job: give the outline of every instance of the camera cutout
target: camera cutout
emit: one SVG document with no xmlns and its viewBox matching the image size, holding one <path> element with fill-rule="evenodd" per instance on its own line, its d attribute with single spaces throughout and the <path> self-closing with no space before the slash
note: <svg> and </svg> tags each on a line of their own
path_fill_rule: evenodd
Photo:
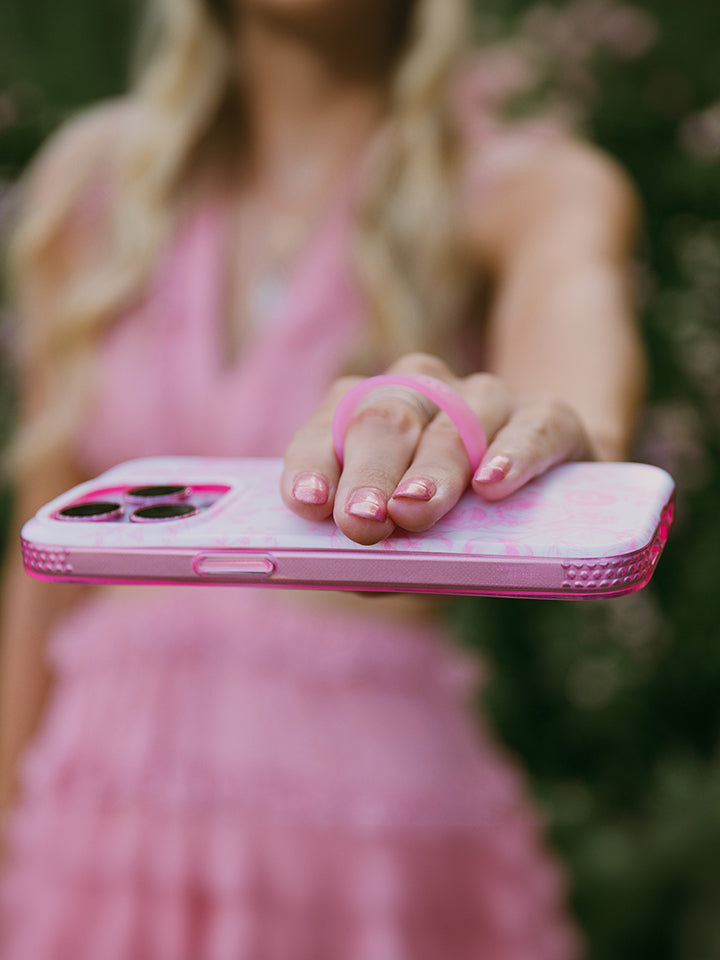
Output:
<svg viewBox="0 0 720 960">
<path fill-rule="evenodd" d="M 187 518 L 195 515 L 199 513 L 198 508 L 190 504 L 177 503 L 171 502 L 166 502 L 137 508 L 130 516 L 130 520 L 134 522 L 151 522 L 162 521 L 172 519 Z"/>
<path fill-rule="evenodd" d="M 183 485 L 149 485 L 133 487 L 127 490 L 126 495 L 127 501 L 132 503 L 139 502 L 143 502 L 162 499 L 165 500 L 184 500 L 190 495 L 191 491 L 190 487 Z"/>
<path fill-rule="evenodd" d="M 203 484 L 166 483 L 129 486 L 119 485 L 96 490 L 85 497 L 93 496 L 98 499 L 84 499 L 71 503 L 52 514 L 53 518 L 60 521 L 123 522 L 153 522 L 189 518 L 210 509 L 219 499 L 230 491 L 231 487 L 225 484 Z"/>
<path fill-rule="evenodd" d="M 74 504 L 59 510 L 56 516 L 60 519 L 74 521 L 107 521 L 119 519 L 123 515 L 124 509 L 120 503 L 109 501 L 90 501 L 82 503 Z"/>
</svg>

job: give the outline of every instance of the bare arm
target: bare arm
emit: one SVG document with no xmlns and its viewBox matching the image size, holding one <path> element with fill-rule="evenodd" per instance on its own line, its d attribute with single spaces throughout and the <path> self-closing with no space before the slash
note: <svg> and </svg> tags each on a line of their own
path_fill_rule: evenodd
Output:
<svg viewBox="0 0 720 960">
<path fill-rule="evenodd" d="M 15 514 L 4 565 L 0 613 L 0 808 L 4 813 L 16 793 L 16 767 L 19 756 L 34 733 L 51 684 L 51 675 L 45 656 L 45 639 L 58 618 L 72 607 L 85 593 L 85 589 L 71 585 L 51 584 L 33 580 L 23 570 L 20 548 L 20 526 L 44 503 L 81 479 L 69 459 L 57 456 L 36 475 L 29 479 L 18 492 Z"/>
<path fill-rule="evenodd" d="M 633 314 L 630 267 L 638 220 L 636 196 L 621 171 L 607 158 L 588 146 L 565 142 L 545 148 L 532 165 L 514 172 L 494 193 L 494 202 L 478 213 L 474 239 L 479 256 L 492 267 L 496 282 L 488 332 L 489 366 L 513 390 L 521 402 L 561 401 L 577 412 L 589 438 L 591 451 L 602 459 L 622 459 L 626 454 L 645 386 L 645 361 Z"/>
<path fill-rule="evenodd" d="M 4 566 L 0 604 L 0 809 L 5 811 L 16 791 L 16 763 L 36 727 L 52 680 L 45 656 L 45 639 L 57 620 L 86 594 L 86 588 L 39 582 L 28 577 L 23 570 L 19 545 L 20 527 L 44 503 L 84 478 L 68 449 L 56 452 L 27 474 L 17 486 L 15 512 Z M 51 140 L 34 164 L 25 186 L 24 215 L 28 217 L 55 203 L 57 192 L 70 182 L 77 185 L 91 180 L 118 134 L 118 121 L 127 114 L 124 106 L 120 103 L 97 109 L 73 121 Z M 51 317 L 56 296 L 75 271 L 91 262 L 91 252 L 98 239 L 88 217 L 69 218 L 60 240 L 47 252 L 40 266 L 20 284 L 16 307 L 21 323 L 33 329 Z M 47 403 L 47 385 L 51 371 L 36 358 L 30 358 L 21 373 L 21 424 L 29 420 Z"/>
<path fill-rule="evenodd" d="M 468 246 L 481 271 L 494 279 L 494 296 L 486 334 L 491 372 L 457 379 L 440 359 L 417 354 L 404 357 L 390 369 L 395 372 L 432 374 L 460 391 L 483 425 L 490 444 L 474 477 L 454 426 L 443 413 L 428 421 L 418 406 L 396 397 L 378 395 L 357 412 L 346 435 L 343 471 L 334 457 L 329 428 L 336 403 L 351 382 L 338 381 L 315 417 L 297 434 L 286 453 L 282 490 L 287 505 L 300 515 L 317 520 L 331 515 L 346 535 L 360 543 L 373 543 L 389 535 L 396 525 L 413 532 L 428 529 L 455 504 L 470 480 L 477 494 L 492 501 L 502 499 L 542 472 L 565 460 L 594 458 L 619 459 L 625 455 L 644 388 L 644 359 L 632 315 L 629 275 L 637 218 L 634 193 L 615 164 L 593 149 L 567 140 L 541 144 L 511 169 L 494 176 L 493 190 L 477 189 L 471 176 L 464 205 Z"/>
</svg>

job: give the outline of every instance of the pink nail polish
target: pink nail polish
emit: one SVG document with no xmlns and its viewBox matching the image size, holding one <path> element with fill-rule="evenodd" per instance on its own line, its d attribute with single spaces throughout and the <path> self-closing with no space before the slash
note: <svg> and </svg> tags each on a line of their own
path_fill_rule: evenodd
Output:
<svg viewBox="0 0 720 960">
<path fill-rule="evenodd" d="M 479 483 L 498 482 L 506 477 L 511 467 L 511 461 L 507 456 L 497 455 L 491 459 L 488 463 L 482 466 L 473 479 Z"/>
<path fill-rule="evenodd" d="M 435 483 L 430 479 L 425 479 L 415 478 L 404 482 L 398 486 L 392 495 L 392 498 L 404 498 L 425 501 L 429 501 L 435 494 L 437 489 Z"/>
<path fill-rule="evenodd" d="M 325 478 L 320 475 L 310 472 L 306 472 L 298 475 L 293 486 L 292 495 L 298 502 L 315 505 L 321 505 L 327 502 L 329 494 L 328 484 Z"/>
<path fill-rule="evenodd" d="M 353 516 L 383 522 L 387 519 L 387 512 L 385 500 L 380 492 L 372 488 L 357 488 L 351 495 L 345 507 L 345 512 Z"/>
</svg>

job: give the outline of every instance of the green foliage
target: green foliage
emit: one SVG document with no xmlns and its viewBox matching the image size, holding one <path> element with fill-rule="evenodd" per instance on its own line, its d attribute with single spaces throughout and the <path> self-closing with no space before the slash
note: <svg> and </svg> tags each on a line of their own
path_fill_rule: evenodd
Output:
<svg viewBox="0 0 720 960">
<path fill-rule="evenodd" d="M 645 211 L 646 237 L 638 272 L 644 325 L 652 369 L 650 404 L 638 440 L 637 457 L 667 467 L 679 483 L 678 521 L 652 585 L 641 594 L 618 601 L 583 604 L 489 601 L 465 602 L 456 612 L 465 641 L 485 651 L 494 669 L 483 699 L 501 736 L 525 762 L 560 849 L 571 866 L 576 907 L 588 936 L 591 959 L 713 960 L 720 956 L 720 596 L 720 524 L 716 486 L 720 449 L 720 176 L 720 71 L 714 43 L 720 29 L 720 6 L 710 2 L 682 5 L 669 0 L 649 0 L 629 6 L 606 0 L 578 0 L 554 5 L 487 0 L 481 10 L 499 17 L 490 33 L 522 39 L 524 50 L 547 44 L 538 57 L 538 88 L 551 106 L 558 103 L 582 121 L 592 138 L 621 161 L 638 185 Z M 644 34 L 647 49 L 622 56 L 601 40 L 603 17 L 613 10 L 638 11 L 648 20 L 626 24 L 626 32 Z M 559 39 L 550 27 L 562 23 Z"/>
<path fill-rule="evenodd" d="M 95 3 L 88 0 L 72 0 L 61 5 L 51 0 L 35 0 L 31 3 L 6 0 L 0 6 L 0 91 L 3 102 L 0 108 L 0 178 L 12 176 L 18 173 L 48 133 L 67 115 L 83 105 L 121 92 L 127 73 L 127 52 L 139 5 L 138 0 L 103 0 Z"/>
<path fill-rule="evenodd" d="M 479 35 L 491 42 L 521 49 L 533 65 L 533 83 L 514 98 L 518 108 L 539 102 L 573 117 L 632 173 L 645 206 L 646 234 L 638 274 L 643 322 L 652 363 L 651 399 L 638 441 L 637 457 L 667 467 L 679 483 L 678 522 L 651 587 L 632 598 L 588 604 L 462 600 L 453 610 L 459 634 L 492 664 L 482 701 L 502 739 L 523 761 L 556 843 L 570 865 L 575 905 L 588 937 L 590 960 L 716 960 L 720 955 L 720 668 L 720 520 L 714 486 L 720 459 L 720 176 L 720 68 L 716 50 L 720 27 L 718 0 L 640 0 L 628 4 L 607 0 L 532 3 L 527 0 L 478 0 Z M 0 210 L 3 184 L 15 179 L 48 132 L 79 105 L 121 91 L 127 46 L 139 5 L 125 0 L 3 1 L 0 16 Z M 0 410 L 8 405 L 7 386 L 0 386 Z M 7 502 L 0 502 L 0 517 L 7 517 Z"/>
<path fill-rule="evenodd" d="M 645 255 L 638 269 L 652 373 L 650 405 L 638 442 L 637 457 L 666 466 L 679 481 L 679 521 L 652 586 L 642 594 L 620 601 L 575 606 L 547 603 L 468 602 L 456 611 L 465 640 L 487 652 L 494 672 L 483 699 L 502 737 L 525 761 L 558 843 L 572 867 L 577 910 L 589 935 L 591 957 L 711 958 L 719 956 L 720 831 L 718 741 L 720 729 L 717 577 L 720 547 L 715 491 L 720 433 L 718 310 L 720 306 L 720 180 L 717 176 L 719 71 L 714 51 L 720 8 L 707 2 L 688 8 L 668 1 L 626 5 L 603 0 L 587 0 L 553 5 L 491 1 L 480 4 L 485 34 L 528 52 L 538 74 L 526 102 L 542 101 L 583 123 L 594 140 L 620 159 L 638 184 L 646 213 Z M 627 16 L 619 35 L 608 29 L 608 17 Z"/>
</svg>

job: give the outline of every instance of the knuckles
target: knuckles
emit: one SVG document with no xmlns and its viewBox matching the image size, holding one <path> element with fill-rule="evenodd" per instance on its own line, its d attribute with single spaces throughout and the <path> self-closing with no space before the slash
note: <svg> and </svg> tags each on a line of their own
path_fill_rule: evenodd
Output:
<svg viewBox="0 0 720 960">
<path fill-rule="evenodd" d="M 533 406 L 530 423 L 535 434 L 541 438 L 550 439 L 556 436 L 568 436 L 576 433 L 581 429 L 579 420 L 572 408 L 562 401 L 555 399 L 541 400 Z"/>
<path fill-rule="evenodd" d="M 433 440 L 439 444 L 448 451 L 454 451 L 459 455 L 461 460 L 465 460 L 464 447 L 456 426 L 446 414 L 440 413 L 432 422 L 430 429 L 431 429 Z"/>
<path fill-rule="evenodd" d="M 463 395 L 473 403 L 482 407 L 488 407 L 496 411 L 502 411 L 501 420 L 509 417 L 515 406 L 515 401 L 511 391 L 502 378 L 490 373 L 474 373 L 463 380 Z"/>
<path fill-rule="evenodd" d="M 584 433 L 579 419 L 571 407 L 561 401 L 551 398 L 537 401 L 521 408 L 517 411 L 517 438 L 520 448 L 518 452 L 523 460 L 530 463 L 555 459 L 559 450 L 566 455 L 579 448 Z"/>
<path fill-rule="evenodd" d="M 470 392 L 480 395 L 494 394 L 498 393 L 509 397 L 510 393 L 503 380 L 495 374 L 482 372 L 472 374 L 465 378 L 464 382 L 466 389 Z"/>
<path fill-rule="evenodd" d="M 406 436 L 421 430 L 423 425 L 419 410 L 413 409 L 413 405 L 396 399 L 388 398 L 382 401 L 378 399 L 364 406 L 353 414 L 350 425 L 350 429 L 361 427 L 380 428 L 385 431 L 402 436 Z"/>
<path fill-rule="evenodd" d="M 338 403 L 342 396 L 346 393 L 354 386 L 364 378 L 356 376 L 347 375 L 336 379 L 331 385 L 328 394 L 329 400 L 333 403 Z"/>
<path fill-rule="evenodd" d="M 391 366 L 390 372 L 402 374 L 420 374 L 446 380 L 452 376 L 448 367 L 440 358 L 423 352 L 414 352 L 403 356 Z"/>
</svg>

